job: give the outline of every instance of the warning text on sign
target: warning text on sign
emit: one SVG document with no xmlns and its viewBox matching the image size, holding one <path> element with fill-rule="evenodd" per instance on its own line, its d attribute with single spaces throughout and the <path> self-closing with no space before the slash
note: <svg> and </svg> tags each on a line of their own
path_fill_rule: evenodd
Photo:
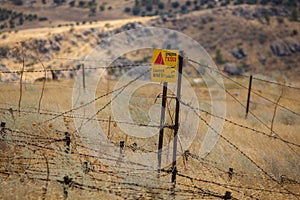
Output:
<svg viewBox="0 0 300 200">
<path fill-rule="evenodd" d="M 176 82 L 176 78 L 178 62 L 178 51 L 176 50 L 169 50 L 155 49 L 153 50 L 152 63 L 152 69 L 151 80 L 155 82 Z"/>
</svg>

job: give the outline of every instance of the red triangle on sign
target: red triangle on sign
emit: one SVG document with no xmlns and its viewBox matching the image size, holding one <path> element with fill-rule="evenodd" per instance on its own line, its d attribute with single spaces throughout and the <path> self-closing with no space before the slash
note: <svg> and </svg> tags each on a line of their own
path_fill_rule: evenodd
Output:
<svg viewBox="0 0 300 200">
<path fill-rule="evenodd" d="M 155 64 L 157 64 L 164 65 L 164 61 L 162 55 L 162 53 L 160 52 L 157 58 L 154 63 Z"/>
</svg>

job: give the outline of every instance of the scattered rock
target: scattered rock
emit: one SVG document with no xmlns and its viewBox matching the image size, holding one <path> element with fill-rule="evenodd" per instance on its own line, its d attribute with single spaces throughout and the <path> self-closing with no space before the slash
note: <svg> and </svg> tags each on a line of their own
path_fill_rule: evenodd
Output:
<svg viewBox="0 0 300 200">
<path fill-rule="evenodd" d="M 257 59 L 263 64 L 265 64 L 267 60 L 268 59 L 264 56 L 261 56 Z"/>
<path fill-rule="evenodd" d="M 97 33 L 97 36 L 101 39 L 109 37 L 113 35 L 114 34 L 115 34 L 129 30 L 135 29 L 143 27 L 143 25 L 139 22 L 134 22 L 132 23 L 128 23 L 119 28 L 116 29 L 112 31 L 105 31 L 105 32 L 103 31 L 99 33 Z"/>
<path fill-rule="evenodd" d="M 7 66 L 1 63 L 0 64 L 0 71 L 3 72 L 9 72 L 10 70 L 6 67 Z"/>
<path fill-rule="evenodd" d="M 277 41 L 273 42 L 270 46 L 270 47 L 272 51 L 275 55 L 280 57 L 283 56 L 287 56 L 291 55 L 292 52 L 291 51 L 288 46 L 289 45 L 284 44 L 286 43 L 282 43 L 280 42 Z"/>
<path fill-rule="evenodd" d="M 136 23 L 138 22 L 134 22 L 132 23 L 128 23 L 119 28 L 115 29 L 114 32 L 115 34 L 118 33 L 125 31 L 139 28 L 143 27 L 141 23 L 140 22 Z"/>
<path fill-rule="evenodd" d="M 74 72 L 69 72 L 68 77 L 68 78 L 73 79 L 75 75 Z"/>
<path fill-rule="evenodd" d="M 110 41 L 103 39 L 99 41 L 98 40 L 97 44 L 99 47 L 104 48 L 110 45 Z"/>
<path fill-rule="evenodd" d="M 44 54 L 49 52 L 49 49 L 47 47 L 43 46 L 39 46 L 39 48 L 38 46 L 39 52 L 44 53 Z"/>
<path fill-rule="evenodd" d="M 241 7 L 237 8 L 232 11 L 232 15 L 237 16 L 243 17 L 244 18 L 250 20 L 256 19 L 263 18 L 266 16 L 276 16 L 281 17 L 290 15 L 289 14 L 289 12 L 287 8 L 283 7 L 272 7 L 269 9 L 258 7 L 255 9 L 247 9 L 247 7 Z"/>
<path fill-rule="evenodd" d="M 239 59 L 247 57 L 247 55 L 242 48 L 238 48 L 240 49 L 232 50 L 231 52 L 233 56 L 237 59 Z"/>
<path fill-rule="evenodd" d="M 292 53 L 300 52 L 300 43 L 298 41 L 294 40 L 289 40 L 291 41 L 285 41 L 286 44 Z"/>
<path fill-rule="evenodd" d="M 50 48 L 55 51 L 60 51 L 61 47 L 60 49 L 60 44 L 59 43 L 54 41 L 55 40 L 50 40 Z"/>
<path fill-rule="evenodd" d="M 85 30 L 85 32 L 84 30 L 82 34 L 85 36 L 86 36 L 92 33 L 91 32 L 90 30 Z"/>
<path fill-rule="evenodd" d="M 0 47 L 0 56 L 5 57 L 6 57 L 9 51 L 9 48 L 7 47 Z"/>
<path fill-rule="evenodd" d="M 54 40 L 57 42 L 59 42 L 63 40 L 63 36 L 59 34 L 55 34 L 57 35 L 54 35 Z"/>
<path fill-rule="evenodd" d="M 70 42 L 72 46 L 79 46 L 76 44 L 78 43 L 73 40 L 70 41 Z"/>
<path fill-rule="evenodd" d="M 156 21 L 157 22 L 152 24 L 155 25 L 156 23 L 159 24 L 163 24 L 164 22 L 162 18 L 160 18 Z"/>
<path fill-rule="evenodd" d="M 34 39 L 32 43 L 32 48 L 35 49 L 37 48 L 39 51 L 39 52 L 44 53 L 44 54 L 49 52 L 49 48 L 47 46 L 46 48 L 47 40 L 45 39 L 42 38 L 38 39 Z"/>
<path fill-rule="evenodd" d="M 273 53 L 277 56 L 283 56 L 285 55 L 284 48 L 279 42 L 273 42 L 270 47 Z"/>
<path fill-rule="evenodd" d="M 234 63 L 226 63 L 223 70 L 230 75 L 235 76 L 233 75 L 237 76 L 242 75 L 243 72 L 241 68 L 237 67 Z"/>
<path fill-rule="evenodd" d="M 108 32 L 102 32 L 98 33 L 98 37 L 101 38 L 105 38 L 110 36 L 111 34 L 111 33 L 107 31 Z"/>
<path fill-rule="evenodd" d="M 163 23 L 167 22 L 169 19 L 168 15 L 164 14 L 166 15 L 162 15 L 160 19 L 161 19 Z"/>
<path fill-rule="evenodd" d="M 6 74 L 0 73 L 0 82 L 12 82 L 19 81 L 19 76 L 17 74 L 13 73 L 4 73 Z M 0 63 L 0 71 L 6 72 L 10 72 L 10 70 L 4 65 Z"/>
<path fill-rule="evenodd" d="M 93 33 L 97 33 L 96 34 L 98 33 L 98 29 L 92 27 L 91 29 L 90 27 L 90 31 Z"/>
<path fill-rule="evenodd" d="M 183 24 L 180 28 L 181 31 L 183 31 L 187 29 L 188 27 L 188 25 L 187 24 Z"/>
</svg>

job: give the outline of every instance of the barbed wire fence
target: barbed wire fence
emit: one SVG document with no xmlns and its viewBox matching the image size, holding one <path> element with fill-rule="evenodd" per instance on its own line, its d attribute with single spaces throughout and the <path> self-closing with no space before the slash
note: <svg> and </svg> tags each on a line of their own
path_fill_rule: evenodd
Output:
<svg viewBox="0 0 300 200">
<path fill-rule="evenodd" d="M 160 125 L 150 125 L 146 123 L 136 123 L 105 118 L 99 118 L 98 114 L 104 111 L 115 99 L 104 99 L 116 93 L 115 98 L 123 94 L 124 89 L 132 84 L 145 74 L 141 74 L 121 87 L 110 91 L 100 89 L 101 94 L 88 102 L 76 108 L 60 111 L 31 106 L 22 107 L 17 104 L 6 102 L 0 103 L 1 121 L 1 136 L 0 140 L 1 146 L 0 158 L 1 162 L 0 173 L 1 181 L 7 183 L 18 180 L 22 183 L 33 184 L 31 192 L 45 200 L 53 193 L 64 199 L 72 198 L 77 195 L 97 196 L 99 192 L 103 195 L 125 198 L 151 197 L 159 199 L 169 197 L 171 185 L 169 179 L 171 172 L 169 168 L 163 168 L 160 180 L 155 177 L 156 169 L 140 163 L 122 161 L 122 151 L 143 152 L 156 152 L 147 146 L 140 146 L 136 143 L 130 144 L 117 139 L 113 141 L 116 146 L 120 146 L 120 157 L 115 157 L 111 155 L 91 154 L 91 150 L 97 153 L 98 150 L 83 145 L 77 132 L 72 126 L 70 119 L 96 120 L 100 123 L 127 124 L 138 127 L 142 126 L 160 129 Z M 223 142 L 231 147 L 233 152 L 237 153 L 254 168 L 255 174 L 246 169 L 235 169 L 217 160 L 210 160 L 209 156 L 201 159 L 193 150 L 186 150 L 183 155 L 184 163 L 189 170 L 184 169 L 183 163 L 179 163 L 178 177 L 175 198 L 222 199 L 261 199 L 267 197 L 272 197 L 280 199 L 300 199 L 299 180 L 282 174 L 278 180 L 269 169 L 232 140 L 226 135 L 217 133 Z M 231 125 L 242 131 L 247 131 L 262 136 L 265 142 L 271 141 L 281 143 L 290 149 L 299 161 L 299 152 L 300 144 L 296 141 L 292 141 L 283 137 L 281 133 L 273 130 L 256 114 L 250 111 L 251 116 L 261 125 L 254 128 L 246 118 L 241 123 L 228 117 L 215 116 L 208 110 L 200 108 L 195 108 L 186 102 L 180 101 L 182 105 L 193 111 L 207 128 L 214 130 L 208 122 L 209 117 L 223 118 L 225 125 Z M 96 110 L 97 119 L 71 115 L 73 111 L 84 107 L 92 103 L 103 100 L 107 102 Z M 289 107 L 253 90 L 252 93 L 275 106 L 279 107 L 299 119 L 299 111 Z M 19 70 L 0 72 L 6 74 L 41 73 L 55 71 L 79 71 L 81 68 L 62 68 L 58 69 L 30 70 Z M 11 118 L 15 121 L 23 117 L 26 124 L 26 116 L 36 114 L 42 120 L 31 124 L 30 128 L 17 125 L 11 122 Z M 254 77 L 254 80 L 262 83 L 284 87 L 297 93 L 300 89 L 295 86 L 283 84 Z M 149 63 L 137 63 L 139 64 L 122 65 L 106 67 L 96 67 L 106 70 L 114 68 L 130 69 L 141 66 L 149 67 Z M 74 89 L 68 85 L 52 82 L 47 82 L 44 88 L 53 87 L 51 88 Z M 243 90 L 248 89 L 237 81 L 221 72 L 217 72 L 223 77 Z M 236 104 L 244 108 L 244 104 L 232 92 L 224 87 L 226 94 L 230 96 Z M 63 121 L 65 126 L 55 130 L 52 124 L 59 120 Z M 115 162 L 118 168 L 111 169 L 109 165 L 105 164 L 107 160 Z M 9 91 L 4 88 L 2 94 L 6 95 L 20 89 L 10 89 Z M 84 62 L 80 59 L 58 58 L 70 60 L 74 62 Z M 192 60 L 188 60 L 211 70 L 209 66 L 202 65 Z M 149 98 L 149 96 L 138 96 L 138 98 Z M 30 86 L 34 83 L 22 83 Z M 8 85 L 15 83 L 8 81 Z M 164 128 L 170 128 L 169 124 Z M 92 70 L 97 68 L 86 68 Z M 243 76 L 244 79 L 250 76 Z M 20 112 L 20 116 L 15 115 Z"/>
</svg>

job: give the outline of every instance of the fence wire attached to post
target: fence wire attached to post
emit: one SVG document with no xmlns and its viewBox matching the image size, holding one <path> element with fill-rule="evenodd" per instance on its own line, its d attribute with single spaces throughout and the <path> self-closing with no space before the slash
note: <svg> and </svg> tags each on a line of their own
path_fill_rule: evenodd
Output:
<svg viewBox="0 0 300 200">
<path fill-rule="evenodd" d="M 83 85 L 84 90 L 86 88 L 85 83 L 85 69 L 84 64 L 80 65 L 82 66 L 82 71 Z"/>
<path fill-rule="evenodd" d="M 1 122 L 0 127 L 0 139 L 2 140 L 3 139 L 4 141 L 6 133 L 5 131 L 6 123 L 7 122 Z"/>
<path fill-rule="evenodd" d="M 178 72 L 177 86 L 176 99 L 175 117 L 174 134 L 173 152 L 172 167 L 172 177 L 171 179 L 173 187 L 172 191 L 173 195 L 175 191 L 176 179 L 177 169 L 176 165 L 177 149 L 178 132 L 179 128 L 179 114 L 180 108 L 181 90 L 181 84 L 182 74 L 183 62 L 183 58 L 180 54 L 178 57 L 179 61 Z"/>
<path fill-rule="evenodd" d="M 161 162 L 163 142 L 164 131 L 165 117 L 166 104 L 167 98 L 167 91 L 168 83 L 166 82 L 164 82 L 163 85 L 162 103 L 161 113 L 160 126 L 159 138 L 158 149 L 158 177 L 160 177 L 161 166 Z"/>
<path fill-rule="evenodd" d="M 69 154 L 70 152 L 70 142 L 71 144 L 70 134 L 67 132 L 65 132 L 65 137 L 66 147 L 66 151 L 65 149 L 66 154 Z"/>
<path fill-rule="evenodd" d="M 163 139 L 164 134 L 165 116 L 166 108 L 167 98 L 168 82 L 164 82 L 163 85 L 162 102 L 161 114 L 160 125 L 159 139 L 158 146 L 158 168 L 157 170 L 158 174 L 158 178 L 160 177 L 161 167 L 161 159 L 162 155 Z M 171 44 L 167 44 L 167 49 L 171 49 Z"/>
<path fill-rule="evenodd" d="M 249 110 L 250 98 L 251 94 L 252 80 L 252 75 L 251 75 L 249 80 L 248 95 L 247 100 L 246 113 L 246 117 L 247 117 Z"/>
<path fill-rule="evenodd" d="M 234 168 L 230 167 L 228 173 L 228 178 L 230 182 L 232 179 L 233 173 L 233 169 Z"/>
<path fill-rule="evenodd" d="M 64 176 L 63 179 L 63 192 L 64 196 L 63 194 L 65 200 L 68 199 L 68 190 L 69 188 L 72 184 L 72 178 L 69 178 L 69 176 Z"/>
</svg>

